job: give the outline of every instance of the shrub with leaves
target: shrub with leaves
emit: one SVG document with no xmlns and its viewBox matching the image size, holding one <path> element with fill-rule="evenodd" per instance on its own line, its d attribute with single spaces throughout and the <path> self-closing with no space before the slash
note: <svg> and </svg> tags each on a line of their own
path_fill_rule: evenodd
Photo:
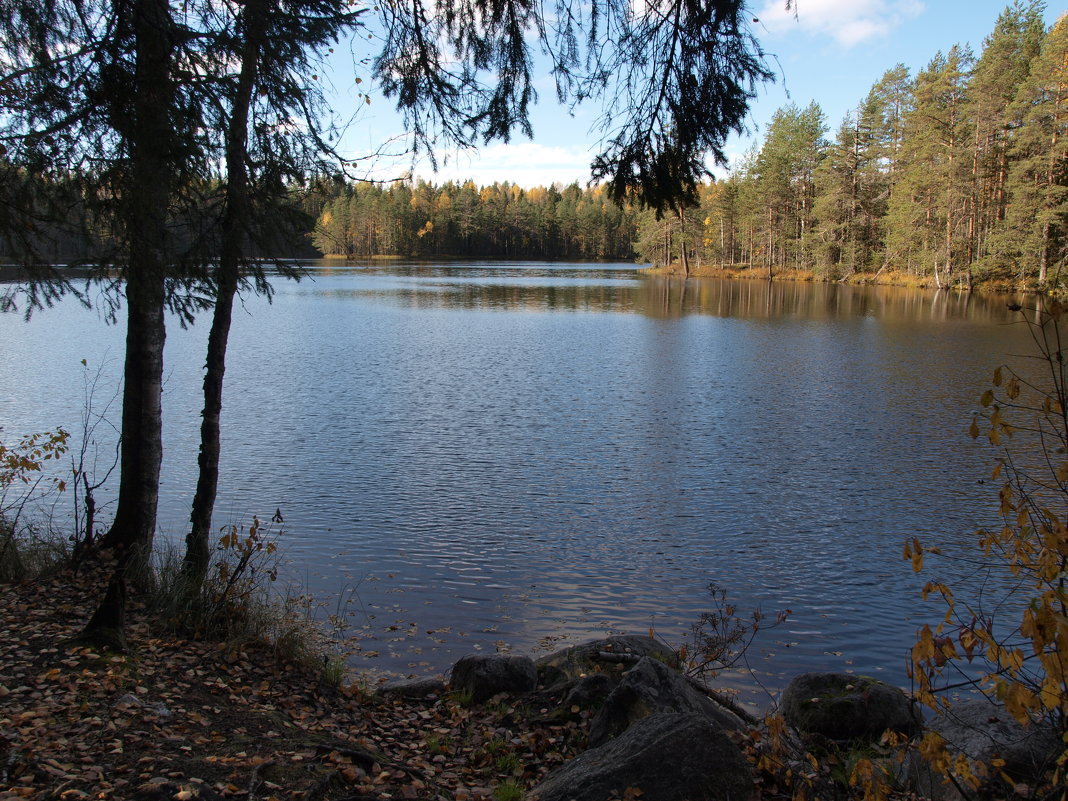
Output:
<svg viewBox="0 0 1068 801">
<path fill-rule="evenodd" d="M 748 651 L 761 628 L 773 628 L 785 622 L 791 613 L 789 609 L 778 612 L 771 624 L 766 624 L 767 617 L 759 608 L 751 611 L 748 617 L 741 616 L 736 604 L 729 601 L 726 590 L 711 582 L 707 587 L 712 607 L 700 615 L 698 621 L 691 626 L 690 639 L 678 651 L 679 660 L 689 675 L 713 678 L 722 671 L 731 669 L 746 663 Z"/>
<path fill-rule="evenodd" d="M 54 550 L 54 542 L 37 537 L 34 527 L 24 520 L 24 512 L 51 495 L 65 491 L 65 480 L 47 471 L 51 462 L 58 462 L 67 451 L 69 434 L 61 428 L 56 431 L 26 435 L 9 446 L 0 441 L 0 579 L 9 580 L 34 572 L 28 563 L 43 549 Z"/>
<path fill-rule="evenodd" d="M 332 657 L 325 637 L 311 618 L 312 601 L 309 597 L 276 590 L 281 557 L 277 540 L 283 532 L 255 517 L 248 528 L 234 524 L 223 527 L 215 549 L 209 571 L 201 582 L 191 578 L 176 553 L 163 553 L 156 575 L 157 585 L 151 602 L 156 614 L 177 631 L 200 638 L 240 644 L 244 642 L 259 641 L 272 645 L 282 657 L 321 670 L 325 680 L 338 684 L 344 669 Z"/>
<path fill-rule="evenodd" d="M 991 479 L 1000 483 L 997 508 L 1001 524 L 979 531 L 977 554 L 965 558 L 978 576 L 980 591 L 965 597 L 947 583 L 932 581 L 924 587 L 924 597 L 935 594 L 944 601 L 945 615 L 937 626 L 924 625 L 911 652 L 910 667 L 918 700 L 938 711 L 953 705 L 947 691 L 962 688 L 978 690 L 1000 703 L 1021 723 L 1048 725 L 1065 740 L 1065 749 L 1049 774 L 1050 787 L 1062 787 L 1056 797 L 1064 797 L 1065 768 L 1068 761 L 1068 449 L 1068 376 L 1062 326 L 1067 307 L 1055 299 L 1025 316 L 1038 353 L 1020 368 L 1000 367 L 993 374 L 992 387 L 979 398 L 982 408 L 969 427 L 972 438 L 984 437 L 998 452 Z M 955 781 L 977 788 L 982 780 L 983 767 L 948 759 L 936 737 L 930 736 L 924 747 L 930 762 Z M 923 568 L 925 555 L 942 553 L 914 539 L 905 545 L 904 555 L 918 572 Z"/>
</svg>

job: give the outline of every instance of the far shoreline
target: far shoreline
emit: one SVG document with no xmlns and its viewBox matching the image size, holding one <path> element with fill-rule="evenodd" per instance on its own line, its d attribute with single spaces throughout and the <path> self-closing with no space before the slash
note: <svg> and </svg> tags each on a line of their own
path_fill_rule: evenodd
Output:
<svg viewBox="0 0 1068 801">
<path fill-rule="evenodd" d="M 937 291 L 945 290 L 968 293 L 1050 295 L 1058 293 L 1054 287 L 1041 287 L 1032 282 L 1018 283 L 1004 279 L 974 280 L 970 286 L 960 279 L 938 285 L 931 276 L 920 276 L 895 270 L 881 269 L 875 272 L 857 272 L 837 278 L 821 276 L 810 270 L 791 269 L 775 272 L 769 277 L 763 268 L 739 268 L 721 265 L 691 267 L 687 274 L 678 262 L 667 265 L 652 265 L 646 262 L 635 262 L 635 269 L 640 275 L 649 277 L 777 281 L 808 283 L 838 284 L 854 286 L 888 286 Z M 526 262 L 533 261 L 566 262 L 579 264 L 624 263 L 614 260 L 538 259 L 520 256 L 491 256 L 475 258 L 443 254 L 432 258 L 416 258 L 390 254 L 362 255 L 351 255 L 328 253 L 319 258 L 328 261 L 388 262 L 411 262 L 425 263 L 437 261 L 461 262 L 476 261 Z"/>
<path fill-rule="evenodd" d="M 974 292 L 997 294 L 1007 294 L 1011 293 L 1045 295 L 1054 294 L 1055 290 L 1051 287 L 1044 289 L 1031 283 L 1019 284 L 1002 279 L 982 281 L 976 280 L 969 286 L 959 280 L 938 285 L 929 277 L 914 275 L 897 271 L 857 272 L 838 278 L 822 277 L 809 270 L 786 270 L 774 273 L 769 277 L 765 269 L 733 268 L 726 265 L 691 267 L 687 274 L 678 262 L 667 266 L 651 266 L 638 268 L 638 272 L 644 276 L 674 278 L 713 278 L 735 280 L 789 281 L 807 283 L 841 284 L 855 286 L 888 286 L 939 291 Z"/>
</svg>

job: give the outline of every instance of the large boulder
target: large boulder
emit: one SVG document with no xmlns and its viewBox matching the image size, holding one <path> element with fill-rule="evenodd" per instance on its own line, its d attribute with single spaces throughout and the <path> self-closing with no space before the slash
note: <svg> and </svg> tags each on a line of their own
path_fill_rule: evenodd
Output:
<svg viewBox="0 0 1068 801">
<path fill-rule="evenodd" d="M 805 673 L 793 679 L 784 692 L 781 703 L 781 711 L 787 723 L 806 734 L 817 734 L 836 741 L 853 741 L 876 742 L 887 729 L 911 736 L 919 730 L 912 703 L 901 690 L 869 677 L 840 673 Z"/>
<path fill-rule="evenodd" d="M 537 659 L 539 682 L 543 687 L 552 687 L 572 682 L 593 673 L 601 673 L 618 676 L 638 662 L 643 656 L 650 656 L 673 666 L 678 667 L 678 658 L 672 649 L 652 637 L 633 635 L 618 635 L 582 643 Z"/>
<path fill-rule="evenodd" d="M 744 730 L 745 724 L 741 719 L 693 687 L 680 673 L 654 658 L 643 657 L 623 677 L 619 684 L 613 689 L 591 722 L 589 740 L 591 746 L 597 746 L 621 734 L 637 721 L 659 712 L 693 713 L 704 717 L 719 728 L 736 731 Z"/>
<path fill-rule="evenodd" d="M 600 801 L 624 797 L 627 790 L 641 790 L 641 801 L 746 801 L 757 797 L 752 768 L 739 749 L 724 732 L 699 714 L 659 713 L 640 720 L 620 736 L 600 747 L 588 750 L 551 772 L 529 795 L 535 801 Z"/>
<path fill-rule="evenodd" d="M 452 690 L 469 694 L 473 703 L 480 703 L 499 693 L 521 694 L 533 691 L 537 685 L 537 670 L 531 657 L 496 654 L 491 655 L 475 654 L 463 657 L 454 665 L 451 672 L 450 683 Z"/>
<path fill-rule="evenodd" d="M 989 777 L 979 789 L 977 796 L 987 798 L 1003 797 L 1007 787 L 999 774 L 1003 772 L 1015 781 L 1028 783 L 1039 778 L 1054 766 L 1063 746 L 1052 728 L 1038 724 L 1025 725 L 1018 722 L 1003 707 L 987 699 L 958 701 L 928 721 L 928 729 L 942 736 L 952 759 L 961 754 L 971 761 L 987 767 Z M 909 755 L 904 772 L 910 787 L 923 796 L 940 801 L 957 801 L 962 798 L 958 790 L 937 773 L 916 753 Z M 994 759 L 1002 759 L 1006 763 L 999 769 L 989 768 Z"/>
</svg>

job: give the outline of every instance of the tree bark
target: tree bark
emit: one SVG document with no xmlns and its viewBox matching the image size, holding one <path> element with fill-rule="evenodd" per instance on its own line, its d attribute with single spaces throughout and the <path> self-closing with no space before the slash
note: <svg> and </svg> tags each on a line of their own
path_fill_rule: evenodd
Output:
<svg viewBox="0 0 1068 801">
<path fill-rule="evenodd" d="M 173 89 L 169 67 L 172 53 L 171 17 L 167 0 L 134 0 L 129 10 L 136 51 L 133 94 L 129 109 L 118 107 L 116 117 L 129 113 L 129 120 L 118 128 L 128 147 L 129 175 L 121 211 L 130 246 L 126 275 L 127 327 L 123 391 L 119 496 L 113 525 L 101 541 L 101 546 L 113 550 L 118 561 L 112 582 L 124 590 L 129 570 L 146 562 L 155 532 L 162 450 L 162 387 L 165 322 L 166 223 L 170 196 Z M 110 592 L 84 632 L 88 637 L 106 622 L 121 625 L 125 592 Z"/>
<path fill-rule="evenodd" d="M 226 152 L 227 185 L 219 263 L 217 273 L 215 306 L 207 346 L 200 448 L 198 457 L 199 475 L 191 512 L 191 527 L 186 539 L 187 548 L 182 568 L 194 587 L 198 587 L 207 571 L 210 559 L 210 535 L 214 503 L 217 495 L 221 446 L 220 426 L 227 346 L 243 254 L 243 245 L 251 221 L 247 159 L 249 119 L 270 0 L 248 0 L 243 11 L 244 40 L 241 66 L 227 133 Z"/>
<path fill-rule="evenodd" d="M 688 278 L 690 273 L 690 267 L 689 262 L 685 213 L 681 206 L 678 210 L 678 215 L 680 227 L 680 237 L 681 243 L 680 247 L 682 264 L 683 265 L 684 277 Z"/>
</svg>

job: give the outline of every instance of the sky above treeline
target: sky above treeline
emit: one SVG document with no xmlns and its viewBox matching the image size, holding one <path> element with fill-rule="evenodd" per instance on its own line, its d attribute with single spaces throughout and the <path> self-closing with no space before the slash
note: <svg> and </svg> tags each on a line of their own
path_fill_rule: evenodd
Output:
<svg viewBox="0 0 1068 801">
<path fill-rule="evenodd" d="M 937 54 L 957 44 L 970 44 L 976 56 L 1006 4 L 1005 0 L 796 0 L 793 11 L 786 11 L 784 0 L 759 0 L 750 4 L 753 31 L 768 56 L 768 64 L 776 74 L 776 82 L 759 88 L 751 107 L 748 125 L 751 135 L 732 138 L 725 151 L 733 161 L 759 139 L 775 110 L 791 102 L 803 108 L 814 100 L 823 108 L 831 137 L 846 113 L 856 107 L 886 70 L 901 62 L 915 75 Z M 525 187 L 577 181 L 585 185 L 589 178 L 589 163 L 597 148 L 597 133 L 591 130 L 597 107 L 582 108 L 573 116 L 557 104 L 551 77 L 547 74 L 538 82 L 539 102 L 532 115 L 533 140 L 519 134 L 508 144 L 495 143 L 471 152 L 441 153 L 436 173 L 425 158 L 412 163 L 410 156 L 382 156 L 366 163 L 369 177 L 384 179 L 397 178 L 410 170 L 418 177 L 434 183 L 472 179 L 479 185 L 508 181 Z M 382 149 L 397 154 L 403 151 L 403 123 L 390 102 L 365 83 L 357 85 L 335 74 L 339 110 L 344 112 L 348 103 L 359 110 L 344 140 L 346 154 L 354 158 Z M 1051 26 L 1068 8 L 1047 3 L 1045 21 Z M 362 92 L 372 100 L 366 105 Z"/>
</svg>

